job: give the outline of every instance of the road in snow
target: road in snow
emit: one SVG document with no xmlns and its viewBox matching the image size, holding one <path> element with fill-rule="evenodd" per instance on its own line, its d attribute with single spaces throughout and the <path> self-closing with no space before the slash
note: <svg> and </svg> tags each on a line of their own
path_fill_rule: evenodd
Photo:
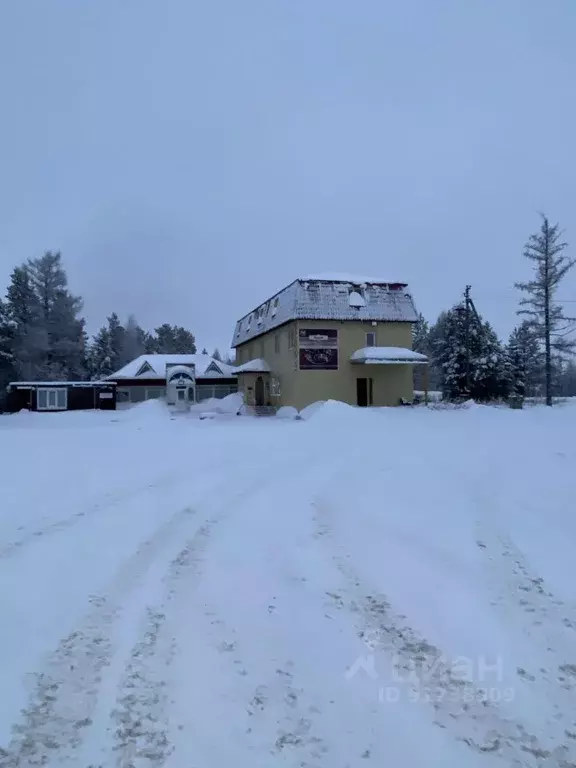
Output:
<svg viewBox="0 0 576 768">
<path fill-rule="evenodd" d="M 1 464 L 0 571 L 2 626 L 0 637 L 0 766 L 227 768 L 400 766 L 437 768 L 488 766 L 575 766 L 576 760 L 576 611 L 574 481 L 576 408 L 511 410 L 478 407 L 460 410 L 390 409 L 366 412 L 329 403 L 305 422 L 231 417 L 204 421 L 184 417 L 172 418 L 155 402 L 118 413 L 23 414 L 0 417 Z"/>
</svg>

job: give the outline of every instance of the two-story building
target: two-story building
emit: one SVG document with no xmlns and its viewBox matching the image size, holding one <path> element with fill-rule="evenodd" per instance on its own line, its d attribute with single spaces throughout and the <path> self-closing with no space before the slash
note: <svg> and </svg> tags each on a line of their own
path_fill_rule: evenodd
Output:
<svg viewBox="0 0 576 768">
<path fill-rule="evenodd" d="M 384 281 L 344 275 L 320 275 L 296 280 L 239 320 L 236 325 L 232 345 L 235 349 L 239 391 L 243 391 L 246 405 L 263 406 L 290 405 L 300 409 L 313 402 L 333 399 L 360 406 L 388 406 L 413 401 L 413 366 L 427 363 L 426 357 L 412 351 L 412 325 L 417 319 L 417 313 L 406 283 Z"/>
</svg>

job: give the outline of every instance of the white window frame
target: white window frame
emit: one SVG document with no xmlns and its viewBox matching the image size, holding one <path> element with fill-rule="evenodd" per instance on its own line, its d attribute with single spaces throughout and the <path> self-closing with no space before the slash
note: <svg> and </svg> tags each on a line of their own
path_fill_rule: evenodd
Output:
<svg viewBox="0 0 576 768">
<path fill-rule="evenodd" d="M 376 345 L 376 331 L 368 331 L 370 332 L 366 332 L 366 347 L 375 347 Z M 373 337 L 373 343 L 369 343 L 369 337 Z"/>
<path fill-rule="evenodd" d="M 278 377 L 272 376 L 270 384 L 270 396 L 277 397 L 281 396 L 281 388 L 280 381 Z"/>
<path fill-rule="evenodd" d="M 276 332 L 274 338 L 274 350 L 275 354 L 280 354 L 281 350 L 281 336 L 280 332 Z"/>
<path fill-rule="evenodd" d="M 66 387 L 39 387 L 36 391 L 36 407 L 38 411 L 56 411 L 67 410 L 68 406 L 68 391 Z M 45 405 L 40 405 L 41 395 L 45 395 Z M 49 394 L 54 393 L 53 403 L 50 402 L 51 398 Z M 64 404 L 58 402 L 62 399 Z"/>
</svg>

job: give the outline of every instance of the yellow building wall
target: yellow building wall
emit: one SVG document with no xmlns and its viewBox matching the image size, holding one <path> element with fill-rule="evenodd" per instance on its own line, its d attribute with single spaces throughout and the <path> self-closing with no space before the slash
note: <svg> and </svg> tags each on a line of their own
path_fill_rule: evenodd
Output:
<svg viewBox="0 0 576 768">
<path fill-rule="evenodd" d="M 355 351 L 367 345 L 366 333 L 376 333 L 375 346 L 384 346 L 412 348 L 412 327 L 410 323 L 378 323 L 373 326 L 370 322 L 301 320 L 287 324 L 236 348 L 238 365 L 260 357 L 265 360 L 280 383 L 280 396 L 270 396 L 271 405 L 290 405 L 300 409 L 316 401 L 330 399 L 339 400 L 353 405 L 357 404 L 357 378 L 369 378 L 373 380 L 373 406 L 389 406 L 398 405 L 401 398 L 413 399 L 413 365 L 362 365 L 350 363 L 350 358 Z M 338 335 L 339 369 L 335 371 L 300 371 L 298 365 L 298 330 L 307 329 L 337 329 Z M 291 335 L 296 343 L 294 347 L 289 346 Z"/>
</svg>

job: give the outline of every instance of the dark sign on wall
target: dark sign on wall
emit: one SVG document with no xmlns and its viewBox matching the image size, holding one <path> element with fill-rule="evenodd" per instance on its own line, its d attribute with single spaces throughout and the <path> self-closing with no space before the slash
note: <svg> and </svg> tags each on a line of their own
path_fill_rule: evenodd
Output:
<svg viewBox="0 0 576 768">
<path fill-rule="evenodd" d="M 338 344 L 338 331 L 335 329 L 322 330 L 314 329 L 300 329 L 299 334 L 299 344 L 300 348 L 337 348 Z"/>
<path fill-rule="evenodd" d="M 299 334 L 299 370 L 338 370 L 338 331 L 335 329 L 300 329 Z"/>
</svg>

